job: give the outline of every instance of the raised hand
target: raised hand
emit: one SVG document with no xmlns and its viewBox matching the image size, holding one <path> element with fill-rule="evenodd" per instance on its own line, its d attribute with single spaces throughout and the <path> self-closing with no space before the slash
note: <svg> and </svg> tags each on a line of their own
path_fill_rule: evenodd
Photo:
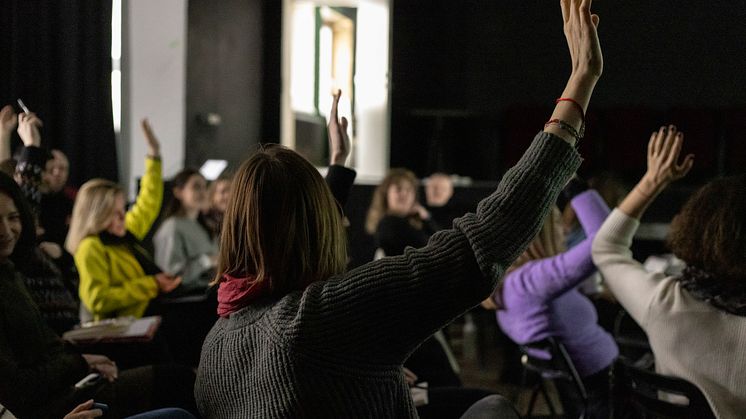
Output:
<svg viewBox="0 0 746 419">
<path fill-rule="evenodd" d="M 619 205 L 619 209 L 630 217 L 640 219 L 649 205 L 653 202 L 657 195 L 667 187 L 670 183 L 683 177 L 692 169 L 695 155 L 689 154 L 680 162 L 680 155 L 683 142 L 683 133 L 678 131 L 675 126 L 662 127 L 651 135 L 647 151 L 647 171 L 638 183 Z"/>
<path fill-rule="evenodd" d="M 347 133 L 348 121 L 344 116 L 340 120 L 338 116 L 338 105 L 341 95 L 341 90 L 337 90 L 334 94 L 328 125 L 329 145 L 331 157 L 330 165 L 344 165 L 351 151 L 351 142 Z"/>
<path fill-rule="evenodd" d="M 0 137 L 4 137 L 7 135 L 8 139 L 17 125 L 18 121 L 17 116 L 12 106 L 6 104 L 0 111 Z"/>
<path fill-rule="evenodd" d="M 694 160 L 694 155 L 690 154 L 680 161 L 680 155 L 684 137 L 683 132 L 678 131 L 674 125 L 663 126 L 657 131 L 652 133 L 648 144 L 647 159 L 647 163 L 648 169 L 641 183 L 650 189 L 642 192 L 651 194 L 659 192 L 671 183 L 683 177 L 690 171 L 693 166 Z"/>
<path fill-rule="evenodd" d="M 6 104 L 0 111 L 0 161 L 4 161 L 11 158 L 11 150 L 10 145 L 12 133 L 17 127 L 18 119 L 16 114 L 12 106 Z"/>
<path fill-rule="evenodd" d="M 41 143 L 41 137 L 39 129 L 43 124 L 41 120 L 33 113 L 26 114 L 21 112 L 18 116 L 18 127 L 17 131 L 25 147 L 32 146 L 40 147 Z"/>
<path fill-rule="evenodd" d="M 597 29 L 599 22 L 599 16 L 591 13 L 591 6 L 592 0 L 560 0 L 564 25 L 564 31 L 571 58 L 573 75 L 582 76 L 592 76 L 599 77 L 603 69 L 603 59 Z"/>
<path fill-rule="evenodd" d="M 141 119 L 141 125 L 149 150 L 148 155 L 152 157 L 160 157 L 160 144 L 157 138 L 153 132 L 151 127 L 147 118 Z"/>
<path fill-rule="evenodd" d="M 582 135 L 584 124 L 584 118 L 593 90 L 603 71 L 603 59 L 597 31 L 599 17 L 590 12 L 592 0 L 560 0 L 563 20 L 563 28 L 571 58 L 572 66 L 572 72 L 567 84 L 555 108 L 544 131 L 555 135 L 574 145 Z"/>
</svg>

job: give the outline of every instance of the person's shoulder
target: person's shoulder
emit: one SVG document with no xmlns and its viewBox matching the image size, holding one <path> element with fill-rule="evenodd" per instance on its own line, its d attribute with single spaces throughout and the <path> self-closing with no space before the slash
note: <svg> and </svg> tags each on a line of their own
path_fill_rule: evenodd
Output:
<svg viewBox="0 0 746 419">
<path fill-rule="evenodd" d="M 83 251 L 87 251 L 95 249 L 104 249 L 104 244 L 98 235 L 88 235 L 81 240 L 78 246 L 76 253 Z"/>
<path fill-rule="evenodd" d="M 171 216 L 161 221 L 156 232 L 154 237 L 158 238 L 163 237 L 166 235 L 174 234 L 173 233 L 180 228 L 180 224 L 179 217 Z"/>
</svg>

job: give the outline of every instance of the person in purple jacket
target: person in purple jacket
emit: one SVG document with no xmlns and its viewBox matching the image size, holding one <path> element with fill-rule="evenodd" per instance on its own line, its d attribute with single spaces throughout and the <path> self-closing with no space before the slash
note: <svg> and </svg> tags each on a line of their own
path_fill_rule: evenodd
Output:
<svg viewBox="0 0 746 419">
<path fill-rule="evenodd" d="M 583 182 L 576 178 L 566 186 L 565 193 L 571 195 L 570 204 L 575 211 L 584 231 L 586 238 L 572 249 L 565 250 L 559 210 L 555 210 L 549 214 L 541 231 L 523 255 L 510 267 L 503 283 L 492 296 L 492 302 L 497 310 L 497 320 L 502 330 L 517 344 L 524 345 L 553 337 L 563 344 L 585 384 L 589 397 L 587 417 L 608 417 L 608 371 L 618 354 L 618 349 L 612 337 L 597 324 L 597 313 L 591 301 L 577 289 L 578 285 L 596 270 L 591 257 L 591 244 L 595 235 L 611 211 L 596 190 L 587 189 Z M 581 406 L 570 387 L 563 387 L 559 382 L 558 389 L 567 417 L 572 417 Z"/>
</svg>

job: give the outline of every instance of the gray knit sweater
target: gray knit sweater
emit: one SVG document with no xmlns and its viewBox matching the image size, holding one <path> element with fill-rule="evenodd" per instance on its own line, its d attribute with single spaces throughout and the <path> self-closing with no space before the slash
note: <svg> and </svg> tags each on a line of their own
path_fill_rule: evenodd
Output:
<svg viewBox="0 0 746 419">
<path fill-rule="evenodd" d="M 204 342 L 195 391 L 200 412 L 207 418 L 271 418 L 304 417 L 334 418 L 369 417 L 374 418 L 417 417 L 402 371 L 402 363 L 419 344 L 437 330 L 488 296 L 505 270 L 532 240 L 559 191 L 581 163 L 578 153 L 562 139 L 541 132 L 517 165 L 506 173 L 496 191 L 480 203 L 475 214 L 468 214 L 454 221 L 453 229 L 437 232 L 424 248 L 407 248 L 403 255 L 380 259 L 276 300 L 259 301 L 227 318 L 219 319 Z"/>
</svg>

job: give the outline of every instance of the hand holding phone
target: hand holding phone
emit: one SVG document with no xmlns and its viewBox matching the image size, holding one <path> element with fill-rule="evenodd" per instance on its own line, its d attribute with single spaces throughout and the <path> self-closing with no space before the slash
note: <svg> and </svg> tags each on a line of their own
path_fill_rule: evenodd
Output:
<svg viewBox="0 0 746 419">
<path fill-rule="evenodd" d="M 103 379 L 102 375 L 98 373 L 90 373 L 85 377 L 75 384 L 75 388 L 79 390 L 94 386 Z"/>
<path fill-rule="evenodd" d="M 31 112 L 27 106 L 25 104 L 21 98 L 18 98 L 17 101 L 18 104 L 26 115 L 30 114 Z"/>
</svg>

